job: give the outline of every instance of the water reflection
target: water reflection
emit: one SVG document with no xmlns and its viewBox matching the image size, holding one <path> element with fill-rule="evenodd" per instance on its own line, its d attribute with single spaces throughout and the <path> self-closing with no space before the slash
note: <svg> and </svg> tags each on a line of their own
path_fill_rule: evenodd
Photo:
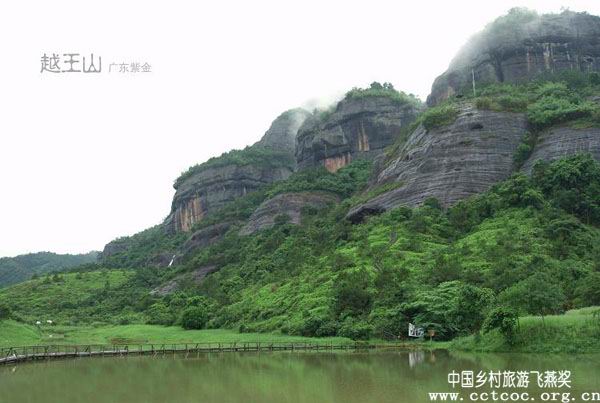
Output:
<svg viewBox="0 0 600 403">
<path fill-rule="evenodd" d="M 446 375 L 453 370 L 503 370 L 570 369 L 573 373 L 573 389 L 579 391 L 600 391 L 600 360 L 594 355 L 572 356 L 450 353 L 446 351 L 373 351 L 353 353 L 324 353 L 307 352 L 198 354 L 187 358 L 179 356 L 149 357 L 89 358 L 74 360 L 40 362 L 9 367 L 0 367 L 0 402 L 58 402 L 62 403 L 79 402 L 97 403 L 102 402 L 146 403 L 161 402 L 259 402 L 263 403 L 278 402 L 335 402 L 346 403 L 427 402 L 427 392 L 450 391 Z"/>
</svg>

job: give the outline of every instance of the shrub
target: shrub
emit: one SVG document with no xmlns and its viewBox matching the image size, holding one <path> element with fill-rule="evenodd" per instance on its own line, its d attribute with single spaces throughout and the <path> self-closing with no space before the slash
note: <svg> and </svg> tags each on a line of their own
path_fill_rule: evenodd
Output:
<svg viewBox="0 0 600 403">
<path fill-rule="evenodd" d="M 421 116 L 422 122 L 424 127 L 428 130 L 435 128 L 440 127 L 451 124 L 455 121 L 458 115 L 458 110 L 456 106 L 452 104 L 447 104 L 434 107 L 424 112 Z"/>
<path fill-rule="evenodd" d="M 0 303 L 0 320 L 9 319 L 11 316 L 11 309 L 8 305 L 4 303 Z"/>
<path fill-rule="evenodd" d="M 348 317 L 343 321 L 337 335 L 349 338 L 353 340 L 367 340 L 370 338 L 373 331 L 373 327 L 367 323 L 354 319 L 356 318 Z"/>
<path fill-rule="evenodd" d="M 148 318 L 147 323 L 150 324 L 167 325 L 172 325 L 175 319 L 174 316 L 168 307 L 162 302 L 158 302 L 150 306 L 147 312 Z"/>
<path fill-rule="evenodd" d="M 582 305 L 586 306 L 593 305 L 600 305 L 600 273 L 594 272 L 589 274 L 580 281 L 576 291 L 578 295 Z"/>
<path fill-rule="evenodd" d="M 200 329 L 204 328 L 208 320 L 208 312 L 204 307 L 200 306 L 194 306 L 188 308 L 183 311 L 181 318 L 181 324 L 184 329 Z"/>
<path fill-rule="evenodd" d="M 363 88 L 354 88 L 346 93 L 345 98 L 347 99 L 371 97 L 386 97 L 399 104 L 410 104 L 416 106 L 420 106 L 421 102 L 415 95 L 397 91 L 390 82 L 381 84 L 377 82 L 372 82 L 369 88 L 361 89 Z"/>
<path fill-rule="evenodd" d="M 529 121 L 536 130 L 541 130 L 547 127 L 579 118 L 590 117 L 597 107 L 590 102 L 577 102 L 570 99 L 562 98 L 558 98 L 554 96 L 545 96 L 529 106 L 527 110 L 527 114 Z"/>
<path fill-rule="evenodd" d="M 343 272 L 338 275 L 334 288 L 335 310 L 337 314 L 351 314 L 357 316 L 369 313 L 373 302 L 373 295 L 369 287 L 369 275 L 366 270 L 362 269 L 357 271 Z"/>
<path fill-rule="evenodd" d="M 533 150 L 532 146 L 526 143 L 520 143 L 517 148 L 513 157 L 513 161 L 515 165 L 515 166 L 520 167 L 522 166 L 524 162 L 528 159 L 531 154 Z"/>
<path fill-rule="evenodd" d="M 528 104 L 527 100 L 521 97 L 509 95 L 504 95 L 497 98 L 498 105 L 499 105 L 501 110 L 505 111 L 514 112 L 520 112 L 526 110 Z"/>
<path fill-rule="evenodd" d="M 501 293 L 500 298 L 505 304 L 525 313 L 543 316 L 550 314 L 556 314 L 561 311 L 565 300 L 565 296 L 562 290 L 553 277 L 549 273 L 543 272 L 538 272 L 528 278 L 517 283 Z"/>
<path fill-rule="evenodd" d="M 369 318 L 369 322 L 372 323 L 375 336 L 385 339 L 396 339 L 404 333 L 408 327 L 408 321 L 406 317 L 398 307 L 391 308 L 387 309 L 383 307 L 378 307 L 373 310 Z"/>
<path fill-rule="evenodd" d="M 495 329 L 499 330 L 509 344 L 513 344 L 517 328 L 518 314 L 513 310 L 503 306 L 499 306 L 490 311 L 484 322 L 483 327 L 483 332 L 489 332 Z"/>
<path fill-rule="evenodd" d="M 524 163 L 531 155 L 535 142 L 535 138 L 528 132 L 523 138 L 521 142 L 518 146 L 513 157 L 513 161 L 515 165 L 515 167 L 520 168 Z"/>
<path fill-rule="evenodd" d="M 475 104 L 476 108 L 481 109 L 488 110 L 492 109 L 493 102 L 491 98 L 489 97 L 480 97 L 475 100 Z"/>
<path fill-rule="evenodd" d="M 252 164 L 264 168 L 277 168 L 286 167 L 293 169 L 295 162 L 293 158 L 287 152 L 272 150 L 259 147 L 254 146 L 239 150 L 232 150 L 218 157 L 214 157 L 203 163 L 191 167 L 177 178 L 173 184 L 176 189 L 183 184 L 186 179 L 207 169 L 221 167 L 229 165 L 235 165 L 240 166 Z"/>
</svg>

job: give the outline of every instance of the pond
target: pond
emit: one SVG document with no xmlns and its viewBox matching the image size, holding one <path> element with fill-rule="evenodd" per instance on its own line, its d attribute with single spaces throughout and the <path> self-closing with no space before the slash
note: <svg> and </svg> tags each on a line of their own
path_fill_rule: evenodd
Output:
<svg viewBox="0 0 600 403">
<path fill-rule="evenodd" d="M 429 393 L 444 392 L 459 392 L 464 401 L 472 401 L 470 393 L 489 393 L 487 401 L 493 401 L 491 392 L 526 392 L 537 401 L 544 401 L 545 393 L 556 401 L 566 401 L 564 393 L 580 401 L 596 392 L 600 392 L 600 357 L 596 355 L 567 356 L 563 355 L 483 354 L 450 353 L 446 351 L 372 351 L 368 352 L 323 353 L 319 352 L 216 353 L 189 356 L 90 358 L 45 361 L 0 367 L 0 402 L 12 403 L 41 402 L 51 403 L 96 402 L 142 403 L 165 402 L 183 403 L 258 402 L 263 403 L 302 402 L 311 403 L 430 402 Z M 550 372 L 567 370 L 571 372 L 569 387 L 563 382 L 562 387 L 551 383 L 540 388 L 532 372 L 528 388 L 504 387 L 491 388 L 489 383 L 468 388 L 468 371 L 473 371 L 476 383 L 477 374 L 507 370 L 509 378 L 512 371 L 538 371 L 552 381 Z M 463 377 L 465 388 L 449 383 L 449 373 Z M 450 378 L 453 382 L 458 378 L 452 374 Z M 479 402 L 486 395 L 478 395 Z"/>
</svg>

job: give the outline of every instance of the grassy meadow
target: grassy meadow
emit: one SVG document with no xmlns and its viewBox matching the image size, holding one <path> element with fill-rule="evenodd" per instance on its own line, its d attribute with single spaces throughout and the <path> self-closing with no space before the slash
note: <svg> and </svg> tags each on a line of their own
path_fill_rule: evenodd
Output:
<svg viewBox="0 0 600 403">
<path fill-rule="evenodd" d="M 510 345 L 501 334 L 497 331 L 457 339 L 449 343 L 449 348 L 455 350 L 486 352 L 512 352 L 535 353 L 600 353 L 600 307 L 588 307 L 580 309 L 568 311 L 563 315 L 552 315 L 544 317 L 536 316 L 521 317 L 518 322 L 518 327 L 514 342 Z"/>
<path fill-rule="evenodd" d="M 243 342 L 328 342 L 338 343 L 352 341 L 342 337 L 314 338 L 267 333 L 239 333 L 234 330 L 225 329 L 185 330 L 178 326 L 142 325 L 144 324 L 104 326 L 99 327 L 89 326 L 52 326 L 44 325 L 39 327 L 10 320 L 0 322 L 0 347 L 32 345 L 65 344 L 71 345 L 80 344 L 117 344 L 170 343 Z"/>
</svg>

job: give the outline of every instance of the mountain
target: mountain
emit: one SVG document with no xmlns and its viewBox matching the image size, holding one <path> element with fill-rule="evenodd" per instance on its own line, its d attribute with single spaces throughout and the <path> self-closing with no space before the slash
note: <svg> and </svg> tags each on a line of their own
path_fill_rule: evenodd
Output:
<svg viewBox="0 0 600 403">
<path fill-rule="evenodd" d="M 596 72 L 595 43 L 600 43 L 599 18 L 582 13 L 538 14 L 518 9 L 494 21 L 461 50 L 448 69 L 434 82 L 427 106 L 386 83 L 353 89 L 331 108 L 309 112 L 294 109 L 277 118 L 259 142 L 243 150 L 235 150 L 191 168 L 175 181 L 176 192 L 169 216 L 164 223 L 108 244 L 100 257 L 103 267 L 132 269 L 130 278 L 120 286 L 99 291 L 110 308 L 93 312 L 95 320 L 113 322 L 120 311 L 129 317 L 157 324 L 177 324 L 185 308 L 201 305 L 207 312 L 209 327 L 234 327 L 244 331 L 275 331 L 312 336 L 339 335 L 358 339 L 371 337 L 394 338 L 411 322 L 434 329 L 442 340 L 478 332 L 493 312 L 544 315 L 600 303 L 600 114 L 600 74 Z"/>
<path fill-rule="evenodd" d="M 300 108 L 284 111 L 277 117 L 258 142 L 242 150 L 233 150 L 190 168 L 175 180 L 174 187 L 176 191 L 172 203 L 172 208 L 164 223 L 129 237 L 121 237 L 108 243 L 100 255 L 100 260 L 107 264 L 126 267 L 147 265 L 163 267 L 169 265 L 177 254 L 184 254 L 200 245 L 204 245 L 219 239 L 229 227 L 229 223 L 214 219 L 215 215 L 226 206 L 243 196 L 255 192 L 269 184 L 289 177 L 296 167 L 294 156 L 296 132 L 310 113 Z M 204 228 L 209 221 L 217 225 L 212 227 Z"/>
<path fill-rule="evenodd" d="M 435 197 L 445 208 L 465 198 L 482 192 L 520 170 L 531 173 L 536 161 L 551 161 L 579 153 L 588 153 L 600 160 L 600 110 L 598 94 L 600 59 L 595 62 L 600 50 L 595 44 L 600 38 L 600 18 L 581 13 L 564 12 L 557 15 L 538 15 L 529 11 L 517 9 L 495 21 L 461 50 L 447 71 L 435 80 L 428 103 L 434 105 L 421 114 L 409 134 L 377 169 L 370 185 L 371 190 L 395 184 L 394 188 L 351 210 L 348 217 L 354 221 L 360 220 L 367 214 L 378 213 L 404 205 L 411 206 L 422 204 L 427 198 Z M 497 69 L 499 75 L 483 74 L 491 71 L 490 52 L 499 54 Z M 479 88 L 474 94 L 467 82 L 473 69 L 480 72 L 474 76 Z M 543 56 L 536 54 L 540 49 L 547 49 Z M 524 67 L 522 57 L 526 57 L 529 64 Z"/>
<path fill-rule="evenodd" d="M 521 83 L 535 78 L 541 74 L 569 71 L 591 72 L 600 70 L 600 18 L 589 14 L 566 11 L 559 14 L 548 14 L 540 15 L 531 10 L 515 8 L 506 15 L 498 18 L 470 40 L 468 44 L 462 48 L 450 64 L 449 69 L 435 80 L 426 104 L 433 106 L 450 97 L 472 91 L 472 87 L 487 83 Z"/>
<path fill-rule="evenodd" d="M 49 252 L 41 252 L 9 257 L 0 258 L 0 287 L 18 283 L 29 279 L 34 275 L 39 275 L 59 271 L 84 264 L 91 263 L 96 263 L 98 252 L 93 251 L 86 254 L 79 254 L 75 255 L 67 254 L 57 254 Z"/>
<path fill-rule="evenodd" d="M 364 89 L 355 88 L 347 93 L 344 99 L 330 109 L 315 114 L 308 118 L 299 129 L 297 138 L 296 159 L 300 169 L 324 165 L 329 171 L 333 172 L 357 159 L 373 159 L 383 152 L 384 148 L 392 144 L 406 126 L 414 121 L 422 108 L 420 102 L 414 97 L 394 90 L 391 84 L 383 84 L 373 83 L 370 88 Z"/>
<path fill-rule="evenodd" d="M 176 193 L 173 200 L 171 212 L 165 224 L 168 229 L 175 232 L 189 232 L 193 225 L 234 199 L 253 191 L 268 183 L 287 178 L 294 171 L 293 144 L 298 129 L 309 113 L 298 108 L 283 113 L 275 120 L 259 142 L 243 150 L 235 150 L 191 168 L 176 180 L 175 185 Z"/>
</svg>

